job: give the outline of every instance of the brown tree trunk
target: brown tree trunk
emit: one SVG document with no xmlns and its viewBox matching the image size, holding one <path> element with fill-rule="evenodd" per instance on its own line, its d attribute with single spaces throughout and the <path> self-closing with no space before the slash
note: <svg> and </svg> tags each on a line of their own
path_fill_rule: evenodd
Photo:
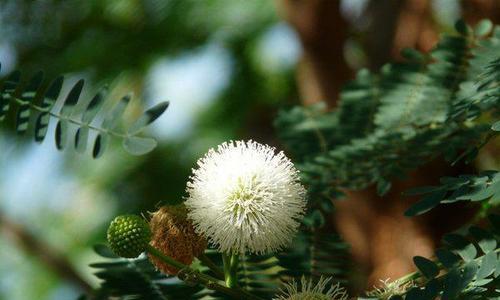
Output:
<svg viewBox="0 0 500 300">
<path fill-rule="evenodd" d="M 404 3 L 403 1 L 383 0 L 377 1 L 370 1 L 363 16 L 363 17 L 369 25 L 362 39 L 362 43 L 369 61 L 368 62 L 368 67 L 373 71 L 378 71 L 378 69 L 388 62 L 392 60 L 393 41 L 397 26 L 399 13 Z"/>
<path fill-rule="evenodd" d="M 307 104 L 323 101 L 328 102 L 331 106 L 335 105 L 342 84 L 352 77 L 352 73 L 345 61 L 343 53 L 344 42 L 347 34 L 347 25 L 341 16 L 339 7 L 341 1 L 309 0 L 278 0 L 279 11 L 283 16 L 296 30 L 301 40 L 304 51 L 297 74 L 297 80 L 303 101 Z"/>
<path fill-rule="evenodd" d="M 486 18 L 491 20 L 495 23 L 499 23 L 497 22 L 500 21 L 500 1 L 496 0 L 462 0 L 462 6 L 463 16 L 466 22 L 470 24 L 475 24 L 482 19 Z"/>
<path fill-rule="evenodd" d="M 414 48 L 426 52 L 430 50 L 436 43 L 438 39 L 438 35 L 436 31 L 436 26 L 433 20 L 430 0 L 407 0 L 401 2 L 402 6 L 398 17 L 393 41 L 392 52 L 392 57 L 395 58 L 400 59 L 401 50 L 405 48 Z"/>
</svg>

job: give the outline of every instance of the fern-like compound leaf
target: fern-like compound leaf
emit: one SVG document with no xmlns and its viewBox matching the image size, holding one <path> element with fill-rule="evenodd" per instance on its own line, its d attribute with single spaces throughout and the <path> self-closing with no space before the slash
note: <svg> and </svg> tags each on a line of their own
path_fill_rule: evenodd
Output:
<svg viewBox="0 0 500 300">
<path fill-rule="evenodd" d="M 405 51 L 407 61 L 384 66 L 379 73 L 373 74 L 365 70 L 360 71 L 355 80 L 347 85 L 342 91 L 338 108 L 332 111 L 319 107 L 297 107 L 280 113 L 276 122 L 278 133 L 297 162 L 310 191 L 326 191 L 333 188 L 361 189 L 373 184 L 378 184 L 380 194 L 389 191 L 391 179 L 403 178 L 408 172 L 441 155 L 453 160 L 465 145 L 478 145 L 491 131 L 492 124 L 477 119 L 471 123 L 471 117 L 498 112 L 498 73 L 496 67 L 500 58 L 500 27 L 490 28 L 484 24 L 478 35 L 472 30 L 463 30 L 463 26 L 456 26 L 461 30 L 454 35 L 445 35 L 434 49 L 428 55 L 412 50 Z"/>
<path fill-rule="evenodd" d="M 321 278 L 321 276 L 326 277 L 331 277 L 336 281 L 345 283 L 348 275 L 346 271 L 350 269 L 349 260 L 349 250 L 347 244 L 336 235 L 331 233 L 322 233 L 316 230 L 313 232 L 301 231 L 295 238 L 293 244 L 293 248 L 277 255 L 281 269 L 279 272 L 282 278 L 289 280 L 291 278 L 298 279 L 302 276 Z"/>
<path fill-rule="evenodd" d="M 85 82 L 81 79 L 74 84 L 67 95 L 61 95 L 65 78 L 59 77 L 54 80 L 45 88 L 43 72 L 37 73 L 24 84 L 20 72 L 15 72 L 0 81 L 0 122 L 5 120 L 10 111 L 15 111 L 15 129 L 18 134 L 31 134 L 36 142 L 40 143 L 45 140 L 51 121 L 55 124 L 54 138 L 57 149 L 62 150 L 68 147 L 74 147 L 77 152 L 84 153 L 90 148 L 94 158 L 100 157 L 108 146 L 111 137 L 121 139 L 125 150 L 134 155 L 141 155 L 151 151 L 158 145 L 154 139 L 140 136 L 141 132 L 164 113 L 168 106 L 168 102 L 163 102 L 145 111 L 143 115 L 130 126 L 128 130 L 120 130 L 125 110 L 132 98 L 131 94 L 121 98 L 115 106 L 109 111 L 104 111 L 103 108 L 107 93 L 107 87 L 102 87 L 91 100 L 81 97 Z"/>
<path fill-rule="evenodd" d="M 500 264 L 499 251 L 496 247 L 499 241 L 498 228 L 483 229 L 476 227 L 471 227 L 465 234 L 451 234 L 444 237 L 444 246 L 436 251 L 437 260 L 434 262 L 417 256 L 414 260 L 420 272 L 424 275 L 426 279 L 415 284 L 416 286 L 407 292 L 405 299 L 433 299 L 439 296 L 443 299 L 494 299 L 500 296 L 500 292 L 497 288 L 500 277 L 500 272 L 497 268 Z M 490 219 L 498 219 L 498 215 L 492 215 Z M 437 272 L 438 268 L 442 269 L 440 273 Z"/>
<path fill-rule="evenodd" d="M 166 276 L 157 271 L 147 258 L 140 258 L 132 260 L 117 258 L 106 246 L 98 246 L 95 250 L 106 261 L 90 264 L 96 270 L 95 274 L 101 281 L 99 287 L 88 299 L 112 299 L 115 297 L 119 299 L 145 299 L 158 300 L 181 299 L 199 299 L 211 292 L 205 291 L 199 286 L 191 286 L 181 281 L 175 277 Z"/>
</svg>

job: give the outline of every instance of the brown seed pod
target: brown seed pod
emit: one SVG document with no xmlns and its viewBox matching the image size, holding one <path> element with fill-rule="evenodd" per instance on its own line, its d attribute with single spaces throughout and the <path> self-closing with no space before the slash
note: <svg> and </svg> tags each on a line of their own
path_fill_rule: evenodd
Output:
<svg viewBox="0 0 500 300">
<path fill-rule="evenodd" d="M 157 211 L 151 214 L 150 226 L 152 234 L 151 245 L 159 250 L 166 255 L 186 265 L 190 265 L 195 257 L 201 254 L 206 249 L 207 243 L 206 239 L 196 234 L 191 222 L 187 218 L 187 211 L 185 205 L 181 204 L 174 206 L 163 206 Z M 161 271 L 166 274 L 175 275 L 180 271 L 176 268 L 168 265 L 152 255 L 148 254 L 150 261 Z"/>
</svg>

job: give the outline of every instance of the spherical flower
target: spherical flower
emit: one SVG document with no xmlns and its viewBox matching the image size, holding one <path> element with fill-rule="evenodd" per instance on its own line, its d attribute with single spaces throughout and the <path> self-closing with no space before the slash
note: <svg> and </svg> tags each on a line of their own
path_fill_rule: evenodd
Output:
<svg viewBox="0 0 500 300">
<path fill-rule="evenodd" d="M 192 221 L 196 231 L 205 236 L 221 251 L 227 253 L 253 253 L 264 254 L 274 252 L 289 244 L 298 228 L 300 219 L 303 215 L 306 204 L 304 187 L 300 184 L 297 170 L 283 152 L 275 153 L 275 148 L 252 141 L 230 141 L 218 146 L 217 150 L 212 149 L 198 161 L 198 168 L 194 170 L 187 187 L 188 197 L 185 202 L 189 211 L 188 216 Z"/>
<path fill-rule="evenodd" d="M 207 245 L 206 239 L 196 234 L 190 221 L 186 219 L 187 213 L 185 206 L 181 204 L 173 206 L 164 206 L 151 215 L 150 225 L 152 236 L 150 244 L 164 254 L 186 265 L 191 265 L 193 259 L 203 253 Z M 149 258 L 154 265 L 165 274 L 176 275 L 180 270 L 164 262 L 156 256 L 149 254 Z"/>
<path fill-rule="evenodd" d="M 282 294 L 273 299 L 276 300 L 347 300 L 348 296 L 347 291 L 338 283 L 334 285 L 329 285 L 332 279 L 330 278 L 325 278 L 321 277 L 316 285 L 313 284 L 312 280 L 307 280 L 302 276 L 300 285 L 295 281 L 293 281 L 284 287 L 286 288 L 282 290 Z"/>
<path fill-rule="evenodd" d="M 374 287 L 374 290 L 367 292 L 367 296 L 376 298 L 382 300 L 387 300 L 399 295 L 403 295 L 405 293 L 414 286 L 413 281 L 403 281 L 397 280 L 391 281 L 389 277 L 388 279 L 384 280 L 380 280 L 380 287 Z"/>
<path fill-rule="evenodd" d="M 107 232 L 107 238 L 111 249 L 116 255 L 127 258 L 133 258 L 138 257 L 141 253 L 145 251 L 148 244 L 151 238 L 151 232 L 148 224 L 142 217 L 135 215 L 122 215 L 115 218 L 110 225 Z"/>
</svg>

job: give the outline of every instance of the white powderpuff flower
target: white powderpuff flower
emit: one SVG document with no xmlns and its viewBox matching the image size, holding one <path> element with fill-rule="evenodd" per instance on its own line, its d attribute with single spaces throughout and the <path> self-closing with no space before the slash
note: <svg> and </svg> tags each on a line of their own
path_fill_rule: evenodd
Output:
<svg viewBox="0 0 500 300">
<path fill-rule="evenodd" d="M 198 233 L 207 237 L 222 253 L 243 253 L 247 252 L 261 254 L 276 252 L 289 244 L 298 228 L 306 206 L 305 190 L 299 181 L 298 171 L 282 151 L 276 154 L 274 148 L 251 141 L 231 141 L 220 144 L 216 150 L 210 149 L 206 155 L 197 162 L 198 168 L 194 170 L 187 185 L 188 198 L 184 202 L 189 211 L 188 216 Z"/>
<path fill-rule="evenodd" d="M 273 300 L 347 300 L 348 296 L 347 291 L 338 283 L 334 285 L 328 285 L 333 280 L 330 278 L 325 278 L 321 277 L 315 286 L 311 280 L 307 280 L 304 276 L 301 279 L 300 286 L 295 280 L 285 286 L 285 288 L 281 290 L 282 294 Z"/>
<path fill-rule="evenodd" d="M 381 287 L 374 287 L 374 290 L 367 293 L 367 296 L 374 297 L 381 300 L 386 300 L 391 298 L 394 296 L 401 295 L 407 292 L 410 288 L 414 286 L 413 281 L 406 281 L 408 282 L 397 280 L 391 281 L 389 277 L 388 279 L 384 280 L 380 280 L 381 284 Z"/>
</svg>

